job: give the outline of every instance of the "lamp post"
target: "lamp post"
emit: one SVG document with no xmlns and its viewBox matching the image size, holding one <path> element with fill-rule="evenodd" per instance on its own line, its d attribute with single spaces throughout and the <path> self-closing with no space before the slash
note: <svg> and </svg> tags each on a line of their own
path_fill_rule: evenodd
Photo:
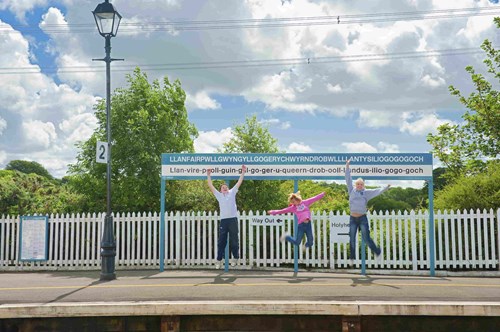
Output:
<svg viewBox="0 0 500 332">
<path fill-rule="evenodd" d="M 110 114 L 110 101 L 111 97 L 110 84 L 110 62 L 123 59 L 113 59 L 110 57 L 111 49 L 111 38 L 116 36 L 120 22 L 122 17 L 115 9 L 113 5 L 109 3 L 109 0 L 105 0 L 103 3 L 99 4 L 93 12 L 99 34 L 105 38 L 105 58 L 101 59 L 92 59 L 106 62 L 106 113 L 107 151 L 107 207 L 104 223 L 104 228 L 101 243 L 101 271 L 100 280 L 111 280 L 116 279 L 115 270 L 116 242 L 114 237 L 113 224 L 113 217 L 111 211 L 111 137 Z"/>
</svg>

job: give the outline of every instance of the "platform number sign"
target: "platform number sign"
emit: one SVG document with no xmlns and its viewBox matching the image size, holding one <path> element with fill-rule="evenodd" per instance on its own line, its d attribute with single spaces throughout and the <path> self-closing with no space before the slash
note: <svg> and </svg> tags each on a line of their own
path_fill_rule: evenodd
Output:
<svg viewBox="0 0 500 332">
<path fill-rule="evenodd" d="M 105 142 L 98 141 L 96 147 L 96 162 L 99 163 L 107 163 L 108 159 L 108 144 L 109 143 Z"/>
</svg>

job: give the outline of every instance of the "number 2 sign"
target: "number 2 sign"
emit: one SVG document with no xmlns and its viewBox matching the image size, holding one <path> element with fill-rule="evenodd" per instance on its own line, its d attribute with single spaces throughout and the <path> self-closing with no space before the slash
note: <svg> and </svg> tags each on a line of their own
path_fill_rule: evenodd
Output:
<svg viewBox="0 0 500 332">
<path fill-rule="evenodd" d="M 107 163 L 108 159 L 108 143 L 106 142 L 97 141 L 96 150 L 96 162 L 99 163 Z"/>
</svg>

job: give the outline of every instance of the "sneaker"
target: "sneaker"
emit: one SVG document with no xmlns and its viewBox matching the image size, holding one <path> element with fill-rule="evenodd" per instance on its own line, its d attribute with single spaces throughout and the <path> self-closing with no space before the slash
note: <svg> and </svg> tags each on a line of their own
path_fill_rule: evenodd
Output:
<svg viewBox="0 0 500 332">
<path fill-rule="evenodd" d="M 379 254 L 375 256 L 376 261 L 377 263 L 381 263 L 382 257 L 380 252 Z"/>
<path fill-rule="evenodd" d="M 231 266 L 232 267 L 236 267 L 234 266 L 238 265 L 238 259 L 232 259 L 230 264 Z"/>
<path fill-rule="evenodd" d="M 221 266 L 221 262 L 223 261 L 218 260 L 215 265 L 215 269 L 220 269 Z"/>
<path fill-rule="evenodd" d="M 281 235 L 280 240 L 282 242 L 283 242 L 287 239 L 285 238 L 291 234 L 287 232 L 285 232 Z"/>
<path fill-rule="evenodd" d="M 353 267 L 354 265 L 354 260 L 353 259 L 349 259 L 349 263 L 348 263 L 350 267 Z"/>
<path fill-rule="evenodd" d="M 306 250 L 306 248 L 305 244 L 301 244 L 300 246 L 300 250 L 303 252 L 307 251 Z"/>
</svg>

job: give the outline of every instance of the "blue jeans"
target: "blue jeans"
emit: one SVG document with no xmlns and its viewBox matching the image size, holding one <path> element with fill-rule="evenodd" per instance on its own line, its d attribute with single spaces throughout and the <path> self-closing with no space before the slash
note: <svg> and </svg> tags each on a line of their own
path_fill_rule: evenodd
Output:
<svg viewBox="0 0 500 332">
<path fill-rule="evenodd" d="M 314 241 L 311 223 L 311 221 L 310 221 L 306 223 L 302 223 L 298 224 L 297 233 L 295 239 L 290 236 L 286 236 L 286 241 L 287 241 L 295 245 L 299 246 L 301 242 L 304 235 L 305 234 L 307 240 L 305 246 L 308 248 L 313 246 Z"/>
<path fill-rule="evenodd" d="M 381 253 L 381 249 L 376 245 L 370 235 L 370 231 L 369 226 L 368 219 L 366 215 L 362 215 L 364 216 L 356 217 L 350 216 L 350 224 L 349 222 L 350 230 L 349 234 L 350 236 L 350 259 L 356 259 L 356 243 L 358 227 L 361 231 L 362 237 L 363 240 L 376 255 L 378 255 Z"/>
<path fill-rule="evenodd" d="M 224 257 L 225 249 L 227 242 L 227 236 L 229 232 L 229 245 L 233 258 L 239 259 L 239 248 L 238 225 L 238 220 L 235 216 L 234 218 L 229 218 L 221 219 L 219 226 L 218 251 L 217 256 L 217 260 L 221 261 Z"/>
</svg>

